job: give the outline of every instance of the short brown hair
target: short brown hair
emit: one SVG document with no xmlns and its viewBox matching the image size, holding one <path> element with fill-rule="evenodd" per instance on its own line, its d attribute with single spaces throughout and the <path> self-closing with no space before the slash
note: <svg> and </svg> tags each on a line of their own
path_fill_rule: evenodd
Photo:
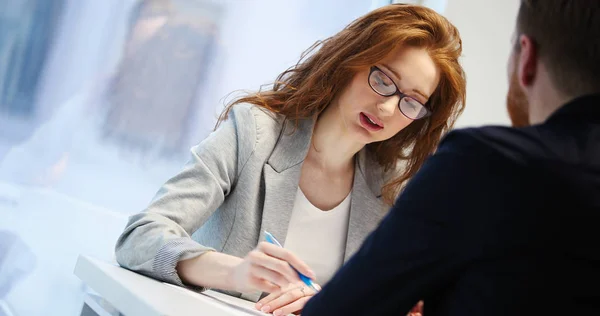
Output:
<svg viewBox="0 0 600 316">
<path fill-rule="evenodd" d="M 517 35 L 527 35 L 532 38 L 536 46 L 540 58 L 545 64 L 548 69 L 551 79 L 558 90 L 567 95 L 577 95 L 600 92 L 600 1 L 596 0 L 522 0 L 517 19 Z"/>
</svg>

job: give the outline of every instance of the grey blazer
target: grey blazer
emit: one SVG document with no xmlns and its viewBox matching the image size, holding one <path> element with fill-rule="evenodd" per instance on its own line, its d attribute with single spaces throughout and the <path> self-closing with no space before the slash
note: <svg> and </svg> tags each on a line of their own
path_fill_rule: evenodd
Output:
<svg viewBox="0 0 600 316">
<path fill-rule="evenodd" d="M 213 250 L 244 258 L 264 238 L 263 230 L 269 231 L 284 244 L 299 181 L 302 163 L 310 146 L 314 120 L 301 120 L 296 130 L 293 122 L 254 106 L 241 103 L 233 108 L 228 119 L 214 132 L 191 150 L 191 159 L 179 173 L 164 184 L 145 211 L 130 217 L 129 221 L 116 246 L 116 260 L 124 267 L 172 284 L 183 285 L 175 269 L 178 261 L 192 258 Z M 383 217 L 387 210 L 381 197 L 381 188 L 385 179 L 382 168 L 363 150 L 357 155 L 344 259 L 348 260 Z"/>
</svg>

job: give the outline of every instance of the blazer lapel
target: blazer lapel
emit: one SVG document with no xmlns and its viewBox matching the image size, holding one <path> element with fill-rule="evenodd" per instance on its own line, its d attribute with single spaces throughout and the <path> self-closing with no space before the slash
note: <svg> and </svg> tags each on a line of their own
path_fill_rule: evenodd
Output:
<svg viewBox="0 0 600 316">
<path fill-rule="evenodd" d="M 282 245 L 284 245 L 299 183 L 302 165 L 310 146 L 314 123 L 313 119 L 300 120 L 297 128 L 292 121 L 285 121 L 279 138 L 263 169 L 263 176 L 265 192 L 265 198 L 261 225 L 260 240 L 264 240 L 264 230 L 268 231 L 275 236 Z M 365 148 L 359 152 L 356 163 L 345 252 L 344 261 L 348 260 L 360 247 L 366 236 L 375 229 L 387 211 L 381 196 L 381 187 L 383 183 L 383 173 L 381 167 L 369 158 Z"/>
<path fill-rule="evenodd" d="M 311 141 L 314 124 L 314 120 L 310 119 L 300 120 L 297 129 L 292 121 L 285 121 L 282 130 L 280 137 L 276 144 L 272 153 L 263 169 L 263 175 L 265 191 L 265 197 L 261 227 L 260 240 L 264 240 L 264 232 L 265 230 L 273 234 L 282 245 L 285 243 L 286 235 L 294 204 L 298 188 L 300 177 L 302 164 L 307 154 Z"/>
<path fill-rule="evenodd" d="M 381 196 L 381 188 L 384 183 L 384 175 L 380 166 L 375 162 L 370 160 L 365 149 L 359 152 L 355 171 L 353 188 L 351 200 L 351 205 L 344 261 L 345 262 L 359 249 L 365 239 L 377 226 L 387 211 Z"/>
</svg>

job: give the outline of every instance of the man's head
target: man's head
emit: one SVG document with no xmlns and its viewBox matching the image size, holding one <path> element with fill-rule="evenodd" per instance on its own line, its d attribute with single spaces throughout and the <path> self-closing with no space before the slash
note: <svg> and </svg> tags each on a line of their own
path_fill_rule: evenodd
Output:
<svg viewBox="0 0 600 316">
<path fill-rule="evenodd" d="M 509 63 L 509 74 L 510 80 L 507 107 L 514 126 L 524 126 L 542 122 L 558 107 L 573 98 L 587 94 L 600 92 L 600 0 L 522 0 L 518 14 L 514 46 Z"/>
</svg>

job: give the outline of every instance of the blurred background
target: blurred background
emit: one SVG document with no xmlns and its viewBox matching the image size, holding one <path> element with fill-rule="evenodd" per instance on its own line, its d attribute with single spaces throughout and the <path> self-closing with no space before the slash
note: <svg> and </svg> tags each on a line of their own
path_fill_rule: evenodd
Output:
<svg viewBox="0 0 600 316">
<path fill-rule="evenodd" d="M 271 83 L 279 73 L 295 63 L 303 51 L 316 41 L 332 35 L 356 18 L 373 9 L 396 1 L 362 0 L 0 0 L 0 315 L 79 315 L 86 287 L 72 274 L 78 253 L 87 254 L 106 261 L 112 261 L 114 243 L 130 215 L 143 209 L 163 182 L 176 173 L 187 159 L 189 148 L 209 134 L 231 91 L 257 90 L 261 85 Z M 463 64 L 468 76 L 467 109 L 458 123 L 459 127 L 487 124 L 509 124 L 504 108 L 506 88 L 506 62 L 519 0 L 415 0 L 410 2 L 429 6 L 448 17 L 461 30 L 464 46 Z"/>
</svg>

